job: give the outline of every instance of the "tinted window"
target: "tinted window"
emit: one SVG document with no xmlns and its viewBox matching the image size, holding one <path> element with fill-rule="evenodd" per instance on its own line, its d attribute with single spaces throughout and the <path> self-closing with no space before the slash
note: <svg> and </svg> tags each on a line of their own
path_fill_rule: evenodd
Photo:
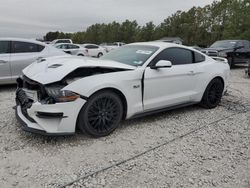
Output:
<svg viewBox="0 0 250 188">
<path fill-rule="evenodd" d="M 62 44 L 58 46 L 60 47 L 58 48 L 63 49 L 68 49 L 68 45 L 66 44 Z"/>
<path fill-rule="evenodd" d="M 234 48 L 237 42 L 238 41 L 232 40 L 233 41 L 226 40 L 222 40 L 224 41 L 217 41 L 210 46 L 210 48 Z"/>
<path fill-rule="evenodd" d="M 242 47 L 243 46 L 244 47 L 243 41 L 238 41 L 236 47 Z"/>
<path fill-rule="evenodd" d="M 32 43 L 24 42 L 13 41 L 12 46 L 13 53 L 27 53 L 40 52 L 46 47 L 36 44 Z"/>
<path fill-rule="evenodd" d="M 68 45 L 69 47 L 69 49 L 77 49 L 81 47 L 74 45 L 73 45 Z"/>
<path fill-rule="evenodd" d="M 99 47 L 95 45 L 86 45 L 85 48 L 90 49 L 97 49 Z"/>
<path fill-rule="evenodd" d="M 205 56 L 199 53 L 195 52 L 194 51 L 194 55 L 195 61 L 193 62 L 197 63 L 205 61 Z"/>
<path fill-rule="evenodd" d="M 193 63 L 193 58 L 192 51 L 180 48 L 170 48 L 163 50 L 160 54 L 159 53 L 153 61 L 155 63 L 156 63 L 160 60 L 166 60 L 171 61 L 173 65 L 176 65 L 189 64 Z"/>
<path fill-rule="evenodd" d="M 71 43 L 71 41 L 69 40 L 59 40 L 55 42 L 56 44 L 59 43 Z"/>
<path fill-rule="evenodd" d="M 10 42 L 8 41 L 0 41 L 0 54 L 9 53 L 10 53 L 10 49 L 9 46 Z"/>
<path fill-rule="evenodd" d="M 244 41 L 244 45 L 246 49 L 247 47 L 249 50 L 250 46 L 250 42 L 248 41 Z"/>
<path fill-rule="evenodd" d="M 111 52 L 108 53 L 101 57 L 101 59 L 104 59 L 111 60 L 126 64 L 136 66 L 140 66 L 144 64 L 159 48 L 154 46 L 135 45 L 134 45 L 126 45 L 128 46 L 123 46 L 111 51 Z"/>
</svg>

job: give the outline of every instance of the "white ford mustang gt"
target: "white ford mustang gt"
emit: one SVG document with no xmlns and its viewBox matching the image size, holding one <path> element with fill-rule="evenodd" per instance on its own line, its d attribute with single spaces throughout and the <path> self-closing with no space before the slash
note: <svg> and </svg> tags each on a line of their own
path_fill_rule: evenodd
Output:
<svg viewBox="0 0 250 188">
<path fill-rule="evenodd" d="M 32 64 L 23 70 L 23 75 L 17 80 L 18 86 L 16 93 L 16 114 L 18 119 L 21 123 L 24 130 L 31 132 L 49 135 L 62 135 L 73 134 L 77 127 L 81 130 L 95 137 L 105 136 L 109 134 L 117 128 L 121 120 L 148 114 L 198 103 L 207 108 L 215 108 L 219 103 L 227 85 L 229 74 L 229 66 L 226 60 L 215 60 L 194 49 L 172 43 L 156 42 L 147 42 L 130 44 L 119 48 L 107 54 L 100 59 L 96 59 L 72 57 L 58 57 L 43 59 Z"/>
</svg>

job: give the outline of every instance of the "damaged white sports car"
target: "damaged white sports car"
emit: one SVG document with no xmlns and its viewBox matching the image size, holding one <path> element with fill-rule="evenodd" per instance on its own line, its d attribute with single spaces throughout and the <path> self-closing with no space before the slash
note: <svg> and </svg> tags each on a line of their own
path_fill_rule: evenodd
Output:
<svg viewBox="0 0 250 188">
<path fill-rule="evenodd" d="M 62 135 L 73 134 L 77 127 L 81 130 L 95 137 L 105 136 L 109 134 L 117 128 L 121 120 L 166 110 L 198 103 L 207 108 L 215 108 L 219 103 L 227 85 L 227 81 L 229 76 L 229 67 L 226 60 L 215 60 L 194 49 L 171 43 L 157 42 L 148 42 L 146 43 L 135 43 L 121 47 L 107 54 L 100 59 L 87 59 L 75 57 L 58 57 L 43 59 L 32 64 L 23 70 L 23 76 L 17 80 L 18 86 L 16 93 L 16 114 L 21 123 L 24 130 L 31 132 L 49 135 Z"/>
</svg>

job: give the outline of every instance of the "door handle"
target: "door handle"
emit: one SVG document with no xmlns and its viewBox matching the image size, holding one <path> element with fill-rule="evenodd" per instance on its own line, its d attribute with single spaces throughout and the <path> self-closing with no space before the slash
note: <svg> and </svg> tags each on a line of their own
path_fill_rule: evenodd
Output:
<svg viewBox="0 0 250 188">
<path fill-rule="evenodd" d="M 195 75 L 195 72 L 194 71 L 190 71 L 186 74 L 191 76 Z"/>
<path fill-rule="evenodd" d="M 7 61 L 1 60 L 0 59 L 0 64 L 4 64 L 8 62 Z"/>
<path fill-rule="evenodd" d="M 42 58 L 43 60 L 43 57 L 39 57 L 35 60 L 40 61 Z"/>
</svg>

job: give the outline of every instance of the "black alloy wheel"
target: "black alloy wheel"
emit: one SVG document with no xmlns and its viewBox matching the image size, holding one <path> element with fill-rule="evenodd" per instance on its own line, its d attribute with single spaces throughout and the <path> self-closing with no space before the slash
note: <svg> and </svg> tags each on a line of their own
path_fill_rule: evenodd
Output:
<svg viewBox="0 0 250 188">
<path fill-rule="evenodd" d="M 118 126 L 120 121 L 121 121 L 123 113 L 123 108 L 121 100 L 118 95 L 110 91 L 103 91 L 93 95 L 84 106 L 81 111 L 78 118 L 78 126 L 82 131 L 86 131 L 89 134 L 95 137 L 99 137 L 106 136 L 113 132 Z"/>
<path fill-rule="evenodd" d="M 100 53 L 96 56 L 99 58 L 104 55 L 102 54 L 104 53 Z"/>
<path fill-rule="evenodd" d="M 217 107 L 221 100 L 224 88 L 224 84 L 223 83 L 220 79 L 216 78 L 209 83 L 206 89 L 201 102 L 201 105 L 206 108 L 213 108 Z"/>
</svg>

